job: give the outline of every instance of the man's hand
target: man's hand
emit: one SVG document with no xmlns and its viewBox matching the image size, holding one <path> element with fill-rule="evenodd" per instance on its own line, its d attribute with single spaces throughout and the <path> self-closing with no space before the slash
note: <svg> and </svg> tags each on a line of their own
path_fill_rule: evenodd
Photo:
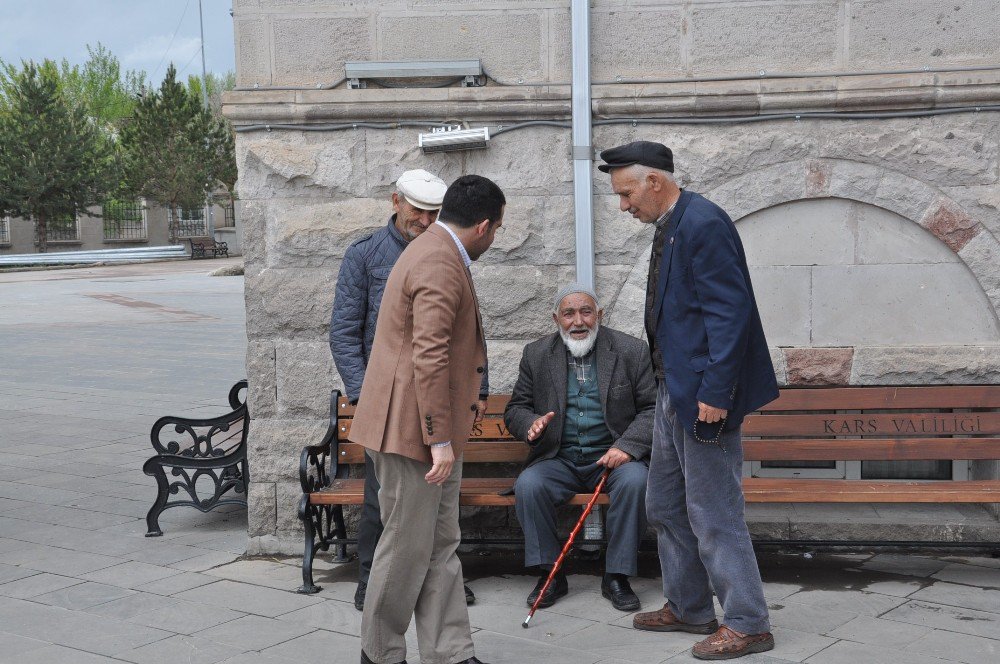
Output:
<svg viewBox="0 0 1000 664">
<path fill-rule="evenodd" d="M 533 442 L 541 436 L 547 426 L 555 416 L 554 412 L 550 411 L 543 416 L 535 420 L 535 421 L 528 430 L 527 438 L 527 442 Z"/>
<path fill-rule="evenodd" d="M 483 399 L 478 401 L 476 405 L 477 410 L 475 418 L 475 422 L 481 422 L 486 414 L 487 408 L 487 400 Z"/>
<path fill-rule="evenodd" d="M 595 463 L 605 466 L 610 470 L 618 467 L 633 460 L 633 457 L 627 453 L 617 448 L 612 447 Z"/>
<path fill-rule="evenodd" d="M 439 447 L 431 446 L 432 466 L 431 470 L 425 475 L 425 480 L 431 484 L 441 485 L 447 480 L 451 473 L 454 465 L 455 459 L 453 450 L 451 445 Z"/>
<path fill-rule="evenodd" d="M 723 419 L 727 416 L 728 411 L 720 408 L 714 407 L 699 401 L 698 404 L 699 409 L 698 420 L 708 423 L 715 423 Z"/>
</svg>

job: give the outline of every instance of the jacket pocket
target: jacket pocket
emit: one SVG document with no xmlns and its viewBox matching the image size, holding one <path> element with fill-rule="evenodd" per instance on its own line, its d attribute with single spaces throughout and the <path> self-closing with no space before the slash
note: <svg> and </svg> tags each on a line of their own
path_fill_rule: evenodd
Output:
<svg viewBox="0 0 1000 664">
<path fill-rule="evenodd" d="M 704 372 L 710 359 L 708 352 L 691 357 L 688 361 L 689 365 L 694 371 L 699 373 Z"/>
</svg>

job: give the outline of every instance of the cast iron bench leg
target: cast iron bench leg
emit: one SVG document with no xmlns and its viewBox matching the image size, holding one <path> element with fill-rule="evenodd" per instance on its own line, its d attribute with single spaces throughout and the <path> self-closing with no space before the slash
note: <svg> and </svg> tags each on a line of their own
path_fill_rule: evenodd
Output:
<svg viewBox="0 0 1000 664">
<path fill-rule="evenodd" d="M 160 464 L 156 463 L 158 457 L 154 457 L 147 460 L 143 467 L 143 472 L 148 475 L 155 477 L 157 484 L 157 497 L 146 516 L 147 528 L 146 537 L 157 537 L 163 534 L 158 523 L 158 517 L 165 508 L 168 498 L 168 481 L 164 469 Z"/>
</svg>

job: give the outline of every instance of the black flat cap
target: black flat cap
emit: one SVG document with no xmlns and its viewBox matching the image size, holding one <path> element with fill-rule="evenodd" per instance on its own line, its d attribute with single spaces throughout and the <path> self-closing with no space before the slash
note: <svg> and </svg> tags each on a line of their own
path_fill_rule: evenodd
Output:
<svg viewBox="0 0 1000 664">
<path fill-rule="evenodd" d="M 599 156 L 607 163 L 597 166 L 603 172 L 608 172 L 613 168 L 623 167 L 638 164 L 670 172 L 674 171 L 672 151 L 663 144 L 649 141 L 636 141 L 627 144 L 602 151 Z"/>
</svg>

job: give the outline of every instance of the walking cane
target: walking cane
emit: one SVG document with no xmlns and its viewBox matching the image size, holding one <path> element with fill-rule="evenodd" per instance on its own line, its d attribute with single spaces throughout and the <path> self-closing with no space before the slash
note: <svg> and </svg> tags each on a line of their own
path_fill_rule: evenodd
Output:
<svg viewBox="0 0 1000 664">
<path fill-rule="evenodd" d="M 605 469 L 595 490 L 577 523 L 571 532 L 546 581 L 522 625 L 523 628 L 528 628 L 530 621 L 544 597 L 556 574 L 560 569 L 564 559 L 571 547 L 576 536 L 595 505 L 606 482 L 610 469 Z"/>
</svg>

